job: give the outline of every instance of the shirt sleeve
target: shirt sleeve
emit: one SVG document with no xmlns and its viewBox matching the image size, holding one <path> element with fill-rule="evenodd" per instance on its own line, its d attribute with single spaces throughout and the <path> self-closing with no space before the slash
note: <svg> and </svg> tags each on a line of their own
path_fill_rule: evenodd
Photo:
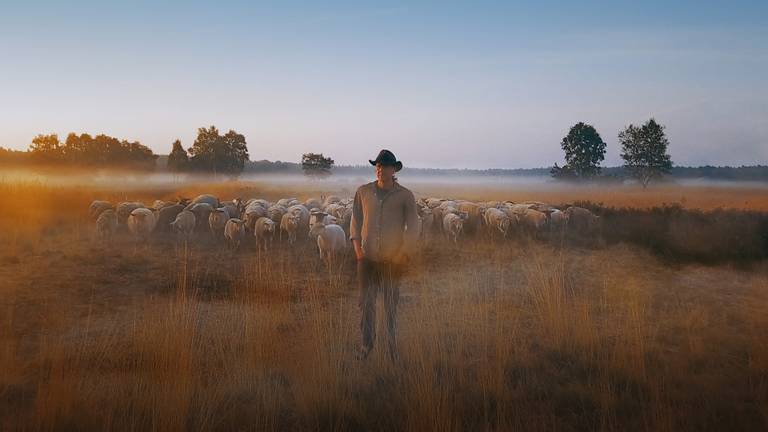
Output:
<svg viewBox="0 0 768 432">
<path fill-rule="evenodd" d="M 355 194 L 353 204 L 353 209 L 352 216 L 350 224 L 350 234 L 349 239 L 352 240 L 361 238 L 361 230 L 363 218 L 362 203 L 360 195 L 360 190 L 358 189 Z"/>
<path fill-rule="evenodd" d="M 403 251 L 407 254 L 413 254 L 417 247 L 419 238 L 419 219 L 416 207 L 415 197 L 412 192 L 409 191 L 409 196 L 406 200 L 405 207 L 405 212 L 406 230 L 404 234 L 404 238 Z"/>
</svg>

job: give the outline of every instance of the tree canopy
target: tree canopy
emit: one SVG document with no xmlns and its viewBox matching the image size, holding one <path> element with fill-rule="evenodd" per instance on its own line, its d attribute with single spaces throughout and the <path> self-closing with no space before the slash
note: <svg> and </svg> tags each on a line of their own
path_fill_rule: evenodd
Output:
<svg viewBox="0 0 768 432">
<path fill-rule="evenodd" d="M 173 143 L 171 152 L 168 157 L 167 162 L 167 167 L 170 171 L 175 172 L 180 172 L 184 171 L 188 169 L 189 162 L 189 158 L 187 153 L 182 146 L 181 141 L 177 139 Z"/>
<path fill-rule="evenodd" d="M 214 125 L 208 128 L 199 128 L 197 137 L 192 147 L 188 149 L 190 155 L 189 160 L 189 166 L 191 170 L 212 172 L 215 176 L 220 173 L 231 174 L 238 174 L 242 172 L 245 162 L 249 160 L 247 145 L 244 135 L 231 130 L 222 136 Z"/>
<path fill-rule="evenodd" d="M 669 173 L 672 167 L 671 157 L 667 152 L 669 142 L 664 132 L 664 127 L 651 118 L 644 124 L 638 127 L 631 124 L 621 131 L 618 136 L 622 149 L 621 157 L 624 161 L 624 166 L 631 176 L 639 180 L 645 189 L 651 180 L 659 178 L 664 174 Z"/>
<path fill-rule="evenodd" d="M 331 170 L 334 164 L 334 160 L 330 157 L 326 157 L 321 153 L 319 154 L 315 153 L 306 153 L 302 155 L 301 167 L 305 175 L 317 178 L 323 178 L 331 175 Z"/>
<path fill-rule="evenodd" d="M 79 134 L 70 133 L 62 144 L 56 134 L 35 136 L 30 145 L 29 150 L 32 159 L 39 162 L 52 163 L 61 163 L 82 166 L 113 167 L 120 167 L 146 169 L 153 169 L 158 156 L 154 154 L 152 150 L 138 142 L 130 142 L 102 134 L 93 137 L 86 133 Z"/>
<path fill-rule="evenodd" d="M 606 145 L 595 128 L 591 125 L 580 122 L 570 128 L 569 133 L 561 140 L 561 146 L 565 154 L 565 166 L 559 167 L 556 163 L 551 172 L 555 178 L 586 179 L 596 175 L 600 173 L 600 164 L 604 159 L 606 149 Z"/>
</svg>

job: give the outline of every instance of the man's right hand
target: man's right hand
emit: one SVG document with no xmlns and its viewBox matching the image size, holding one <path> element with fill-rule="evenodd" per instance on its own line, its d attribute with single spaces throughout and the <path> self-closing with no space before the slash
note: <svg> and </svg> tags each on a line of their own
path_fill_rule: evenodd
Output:
<svg viewBox="0 0 768 432">
<path fill-rule="evenodd" d="M 364 256 L 360 243 L 361 242 L 357 239 L 352 240 L 352 241 L 357 261 L 358 260 L 363 260 Z"/>
</svg>

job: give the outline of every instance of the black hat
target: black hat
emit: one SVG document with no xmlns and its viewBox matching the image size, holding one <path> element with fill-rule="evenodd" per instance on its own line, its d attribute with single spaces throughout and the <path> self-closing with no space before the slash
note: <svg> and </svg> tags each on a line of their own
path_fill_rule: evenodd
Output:
<svg viewBox="0 0 768 432">
<path fill-rule="evenodd" d="M 397 161 L 395 156 L 390 150 L 382 149 L 378 155 L 375 160 L 369 160 L 370 164 L 375 166 L 377 163 L 381 163 L 383 165 L 390 165 L 395 167 L 395 171 L 400 171 L 402 168 L 402 161 Z"/>
</svg>

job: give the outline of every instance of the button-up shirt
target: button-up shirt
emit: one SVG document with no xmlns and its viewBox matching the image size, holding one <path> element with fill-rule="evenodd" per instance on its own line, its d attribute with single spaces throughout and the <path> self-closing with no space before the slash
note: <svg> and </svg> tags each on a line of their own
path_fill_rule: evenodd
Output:
<svg viewBox="0 0 768 432">
<path fill-rule="evenodd" d="M 377 186 L 377 182 L 373 181 L 359 187 L 355 194 L 350 230 L 350 239 L 360 239 L 363 256 L 374 261 L 390 261 L 397 258 L 402 254 L 410 255 L 416 250 L 419 234 L 418 215 L 416 209 L 415 197 L 410 190 L 395 182 L 391 189 L 382 189 Z"/>
</svg>

